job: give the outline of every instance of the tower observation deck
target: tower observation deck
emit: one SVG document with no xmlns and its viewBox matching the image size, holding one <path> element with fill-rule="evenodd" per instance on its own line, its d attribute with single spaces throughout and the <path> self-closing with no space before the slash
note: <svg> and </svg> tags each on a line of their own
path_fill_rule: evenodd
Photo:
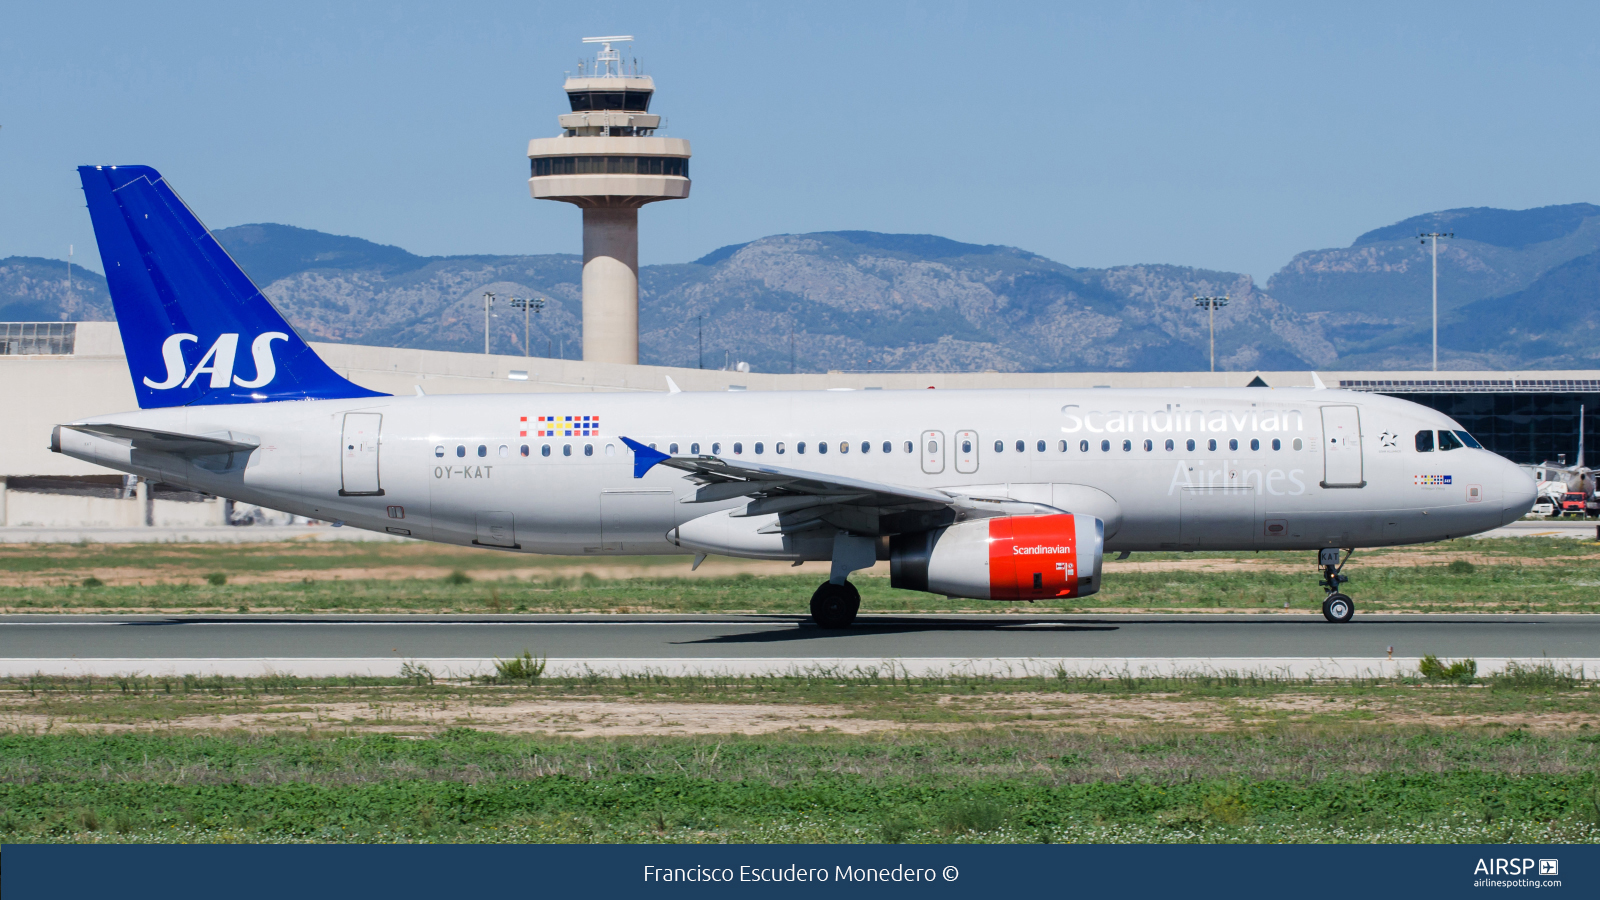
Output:
<svg viewBox="0 0 1600 900">
<path fill-rule="evenodd" d="M 583 42 L 602 44 L 590 71 L 580 62 L 579 73 L 563 83 L 571 111 L 558 116 L 561 136 L 530 140 L 528 154 L 531 163 L 530 190 L 532 198 L 568 202 L 583 209 L 583 359 L 589 361 L 638 364 L 638 209 L 649 202 L 687 198 L 690 190 L 689 170 L 690 146 L 688 140 L 654 136 L 662 117 L 649 111 L 654 91 L 653 78 L 638 73 L 638 64 L 626 65 L 613 44 L 632 40 L 631 36 L 583 38 Z"/>
</svg>

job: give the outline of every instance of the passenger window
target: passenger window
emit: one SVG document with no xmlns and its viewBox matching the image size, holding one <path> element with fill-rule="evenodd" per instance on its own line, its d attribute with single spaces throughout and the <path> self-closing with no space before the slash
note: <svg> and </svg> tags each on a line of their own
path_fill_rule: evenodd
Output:
<svg viewBox="0 0 1600 900">
<path fill-rule="evenodd" d="M 1432 430 L 1423 430 L 1416 433 L 1415 438 L 1415 447 L 1418 452 L 1432 452 L 1434 449 L 1434 435 Z"/>
<path fill-rule="evenodd" d="M 1069 448 L 1069 443 L 1065 440 L 1061 440 L 1059 443 L 1059 452 L 1067 452 Z"/>
<path fill-rule="evenodd" d="M 972 444 L 970 440 L 963 440 L 961 447 L 961 450 L 964 454 L 972 452 Z"/>
<path fill-rule="evenodd" d="M 605 445 L 605 455 L 609 457 L 614 457 L 616 454 L 615 444 L 609 443 Z"/>
<path fill-rule="evenodd" d="M 712 455 L 720 455 L 721 451 L 720 442 L 714 442 L 711 447 L 711 451 Z"/>
<path fill-rule="evenodd" d="M 510 454 L 508 445 L 500 445 L 498 448 L 498 455 L 502 458 L 507 458 Z"/>
<path fill-rule="evenodd" d="M 1438 433 L 1439 443 L 1439 449 L 1442 451 L 1448 451 L 1461 448 L 1465 445 L 1450 431 L 1441 429 Z"/>
<path fill-rule="evenodd" d="M 435 454 L 436 458 L 442 458 L 445 454 L 445 449 L 443 445 L 438 445 L 435 449 Z"/>
<path fill-rule="evenodd" d="M 1253 451 L 1259 451 L 1260 447 L 1260 443 L 1259 439 L 1252 438 L 1250 444 L 1250 449 Z"/>
<path fill-rule="evenodd" d="M 1079 447 L 1080 452 L 1087 452 L 1089 449 L 1089 442 L 1086 440 L 1081 440 Z"/>
<path fill-rule="evenodd" d="M 928 452 L 935 455 L 938 451 L 938 445 L 937 441 L 930 441 L 928 443 Z"/>
<path fill-rule="evenodd" d="M 465 445 L 459 445 L 456 449 L 456 454 L 458 458 L 462 458 L 466 456 L 466 449 Z"/>
<path fill-rule="evenodd" d="M 1167 439 L 1164 445 L 1164 449 L 1169 452 L 1175 449 L 1174 441 L 1171 439 Z"/>
<path fill-rule="evenodd" d="M 909 453 L 914 452 L 913 447 L 913 442 L 907 440 L 904 444 L 904 452 Z"/>
<path fill-rule="evenodd" d="M 1152 440 L 1147 439 L 1143 442 L 1144 450 L 1148 452 L 1152 451 L 1154 446 Z"/>
<path fill-rule="evenodd" d="M 690 455 L 700 455 L 700 445 L 696 442 L 690 444 Z"/>
<path fill-rule="evenodd" d="M 892 444 L 888 441 L 883 441 L 881 448 L 882 452 L 886 454 L 892 452 Z M 909 453 L 909 441 L 907 447 Z"/>
<path fill-rule="evenodd" d="M 871 453 L 872 445 L 870 441 L 862 441 L 861 444 L 861 453 Z"/>
<path fill-rule="evenodd" d="M 587 458 L 593 456 L 593 444 L 585 444 L 584 447 L 584 454 Z"/>
<path fill-rule="evenodd" d="M 1293 440 L 1293 449 L 1298 451 L 1303 449 L 1303 443 L 1301 439 L 1297 438 Z"/>
<path fill-rule="evenodd" d="M 528 457 L 530 454 L 530 449 L 529 445 L 520 445 L 520 455 L 523 457 Z"/>
<path fill-rule="evenodd" d="M 1017 440 L 1015 444 L 1016 451 L 1020 453 L 1025 451 L 1025 442 L 1021 440 Z"/>
<path fill-rule="evenodd" d="M 542 457 L 549 457 L 551 454 L 551 446 L 547 444 L 541 446 L 540 452 Z"/>
<path fill-rule="evenodd" d="M 775 451 L 777 454 L 782 455 L 785 453 L 785 446 L 784 442 L 778 442 L 775 446 Z"/>
<path fill-rule="evenodd" d="M 1229 449 L 1233 451 L 1238 450 L 1239 446 L 1237 439 L 1229 439 Z"/>
<path fill-rule="evenodd" d="M 755 454 L 760 455 L 764 453 L 764 442 L 757 442 L 754 446 L 754 450 Z"/>
<path fill-rule="evenodd" d="M 849 446 L 850 446 L 848 442 L 840 442 L 839 447 L 839 452 L 842 454 L 849 452 Z"/>
<path fill-rule="evenodd" d="M 1110 440 L 1101 440 L 1101 448 L 1102 452 L 1109 452 L 1110 448 Z"/>
<path fill-rule="evenodd" d="M 1195 451 L 1196 447 L 1196 443 L 1194 439 L 1188 439 L 1186 443 L 1186 447 L 1189 452 Z"/>
<path fill-rule="evenodd" d="M 1036 452 L 1045 452 L 1046 448 L 1046 442 L 1042 440 L 1038 440 L 1036 444 Z"/>
<path fill-rule="evenodd" d="M 994 443 L 994 452 L 999 453 L 1004 452 L 1004 442 L 997 439 Z"/>
<path fill-rule="evenodd" d="M 735 442 L 733 445 L 733 453 L 736 455 L 741 455 L 743 451 L 741 442 Z"/>
<path fill-rule="evenodd" d="M 1208 450 L 1213 451 L 1217 450 L 1217 441 L 1214 439 L 1210 439 L 1208 442 Z"/>
<path fill-rule="evenodd" d="M 828 444 L 825 442 L 819 442 L 818 447 L 818 454 L 826 454 L 828 451 Z"/>
<path fill-rule="evenodd" d="M 796 447 L 797 453 L 803 455 L 806 451 L 806 442 L 802 441 L 797 443 Z"/>
<path fill-rule="evenodd" d="M 668 450 L 669 454 L 674 456 L 678 455 L 679 451 L 679 445 L 676 443 L 670 443 Z"/>
<path fill-rule="evenodd" d="M 1280 439 L 1274 438 L 1271 443 L 1272 450 L 1277 451 L 1281 450 L 1281 443 Z"/>
<path fill-rule="evenodd" d="M 477 450 L 477 457 L 483 458 L 487 456 L 487 445 L 478 445 Z"/>
<path fill-rule="evenodd" d="M 1122 441 L 1122 449 L 1124 452 L 1128 452 L 1132 450 L 1132 444 L 1131 440 L 1126 439 Z"/>
<path fill-rule="evenodd" d="M 562 453 L 564 457 L 570 457 L 572 454 L 572 448 L 570 444 L 565 444 L 562 449 Z"/>
</svg>

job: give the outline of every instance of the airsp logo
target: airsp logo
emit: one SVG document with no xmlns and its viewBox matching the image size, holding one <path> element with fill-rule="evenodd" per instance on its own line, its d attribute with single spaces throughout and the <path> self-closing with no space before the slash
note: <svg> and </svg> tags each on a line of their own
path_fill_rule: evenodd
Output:
<svg viewBox="0 0 1600 900">
<path fill-rule="evenodd" d="M 221 334 L 192 371 L 187 369 L 182 346 L 184 342 L 199 342 L 196 335 L 185 333 L 172 334 L 164 342 L 161 350 L 166 369 L 166 378 L 158 383 L 145 376 L 142 383 L 155 390 L 191 387 L 202 374 L 209 374 L 209 388 L 225 388 L 232 385 L 244 388 L 258 388 L 268 385 L 276 376 L 276 363 L 270 346 L 273 340 L 288 341 L 288 335 L 281 332 L 267 332 L 255 337 L 250 346 L 255 368 L 255 378 L 246 381 L 233 373 L 239 337 L 237 333 Z"/>
</svg>

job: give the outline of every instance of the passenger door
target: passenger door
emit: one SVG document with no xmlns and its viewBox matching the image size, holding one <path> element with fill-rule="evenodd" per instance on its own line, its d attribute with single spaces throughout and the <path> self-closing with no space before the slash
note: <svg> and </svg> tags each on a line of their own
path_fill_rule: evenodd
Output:
<svg viewBox="0 0 1600 900">
<path fill-rule="evenodd" d="M 979 439 L 975 431 L 959 431 L 955 434 L 956 460 L 956 472 L 964 474 L 976 473 L 978 469 Z"/>
<path fill-rule="evenodd" d="M 1358 406 L 1324 406 L 1322 410 L 1325 473 L 1321 486 L 1325 488 L 1357 488 L 1365 486 L 1363 465 L 1362 442 Z"/>
<path fill-rule="evenodd" d="M 930 431 L 922 432 L 920 447 L 923 472 L 927 474 L 941 474 L 945 469 L 944 456 L 944 444 L 942 431 Z"/>
<path fill-rule="evenodd" d="M 342 472 L 340 496 L 381 496 L 384 492 L 380 485 L 379 462 L 380 436 L 382 415 L 373 413 L 347 413 L 344 417 L 341 451 Z"/>
</svg>

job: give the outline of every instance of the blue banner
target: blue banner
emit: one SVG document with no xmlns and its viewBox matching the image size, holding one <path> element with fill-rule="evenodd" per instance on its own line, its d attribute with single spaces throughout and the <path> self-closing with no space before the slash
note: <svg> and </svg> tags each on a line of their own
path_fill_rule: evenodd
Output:
<svg viewBox="0 0 1600 900">
<path fill-rule="evenodd" d="M 1283 896 L 1345 900 L 1373 895 L 1412 898 L 1492 896 L 1494 891 L 1558 891 L 1557 896 L 1600 897 L 1600 846 L 1458 845 L 876 845 L 496 845 L 7 845 L 0 849 L 0 889 L 7 900 L 72 896 L 131 898 L 253 898 L 468 897 L 699 897 L 974 896 L 1000 891 L 1028 891 L 1051 897 L 1173 898 Z"/>
</svg>

